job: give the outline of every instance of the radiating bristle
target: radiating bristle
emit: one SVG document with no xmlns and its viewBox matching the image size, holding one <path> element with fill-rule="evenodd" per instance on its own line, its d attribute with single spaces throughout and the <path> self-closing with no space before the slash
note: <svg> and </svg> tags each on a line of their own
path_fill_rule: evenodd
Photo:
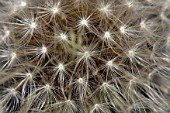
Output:
<svg viewBox="0 0 170 113">
<path fill-rule="evenodd" d="M 170 113 L 170 108 L 170 32 L 170 4 L 169 0 L 0 0 L 0 113 Z"/>
</svg>

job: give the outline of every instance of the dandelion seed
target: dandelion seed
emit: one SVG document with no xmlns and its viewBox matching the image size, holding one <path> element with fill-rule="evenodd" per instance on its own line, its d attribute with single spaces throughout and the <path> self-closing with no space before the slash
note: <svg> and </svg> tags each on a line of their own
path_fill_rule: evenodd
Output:
<svg viewBox="0 0 170 113">
<path fill-rule="evenodd" d="M 133 36 L 138 37 L 137 35 L 139 32 L 139 31 L 134 29 L 133 27 L 129 27 L 128 25 L 122 25 L 122 27 L 121 25 L 119 29 L 120 31 L 120 32 L 123 36 L 123 38 L 126 38 L 135 37 Z M 125 41 L 126 41 L 126 40 L 125 39 Z"/>
<path fill-rule="evenodd" d="M 88 20 L 83 18 L 80 22 L 80 25 L 84 26 L 88 26 Z"/>
<path fill-rule="evenodd" d="M 10 31 L 8 30 L 6 30 L 4 35 L 4 39 L 5 38 L 9 37 L 10 33 Z"/>
<path fill-rule="evenodd" d="M 144 21 L 141 21 L 140 26 L 142 29 L 146 29 L 146 25 Z"/>
<path fill-rule="evenodd" d="M 84 82 L 83 78 L 79 78 L 78 81 L 80 84 L 83 84 Z"/>
<path fill-rule="evenodd" d="M 14 95 L 16 94 L 16 89 L 15 88 L 11 88 L 10 90 L 9 88 L 10 93 Z"/>
<path fill-rule="evenodd" d="M 64 70 L 64 65 L 63 64 L 59 64 L 58 67 L 59 70 L 62 71 Z"/>
<path fill-rule="evenodd" d="M 86 58 L 90 56 L 90 55 L 89 51 L 85 51 L 84 53 L 84 57 L 86 57 Z"/>
<path fill-rule="evenodd" d="M 67 40 L 67 38 L 68 38 L 66 34 L 62 33 L 61 32 L 59 37 L 63 40 Z"/>
<path fill-rule="evenodd" d="M 109 12 L 109 6 L 104 6 L 106 7 L 103 7 L 99 10 L 105 13 Z"/>
<path fill-rule="evenodd" d="M 148 34 L 154 34 L 154 29 L 157 25 L 157 24 L 153 22 L 155 21 L 149 20 L 145 20 L 145 19 L 140 22 L 140 27 L 144 33 L 145 30 Z"/>
<path fill-rule="evenodd" d="M 96 110 L 97 109 L 99 108 L 99 104 L 95 104 L 94 106 Z"/>
<path fill-rule="evenodd" d="M 21 96 L 18 91 L 14 88 L 8 88 L 5 90 L 1 91 L 0 96 L 1 94 L 0 103 L 0 112 L 6 112 L 10 113 L 14 112 L 20 108 L 21 102 Z"/>
<path fill-rule="evenodd" d="M 45 87 L 46 90 L 49 90 L 50 89 L 50 85 L 48 84 L 46 84 Z"/>
<path fill-rule="evenodd" d="M 43 54 L 47 53 L 47 49 L 44 45 L 41 49 L 41 51 Z"/>
<path fill-rule="evenodd" d="M 105 87 L 109 84 L 105 82 L 103 82 L 102 86 Z"/>
<path fill-rule="evenodd" d="M 24 1 L 21 1 L 20 6 L 22 7 L 24 7 L 28 4 Z"/>
<path fill-rule="evenodd" d="M 27 73 L 26 75 L 28 78 L 32 78 L 33 76 L 31 73 Z"/>
<path fill-rule="evenodd" d="M 59 77 L 57 78 L 60 84 L 60 85 L 64 85 L 63 84 L 65 80 L 63 79 L 67 76 L 69 76 L 68 70 L 70 70 L 66 67 L 67 65 L 68 64 L 64 64 L 60 63 L 54 67 L 55 74 L 54 75 L 52 78 L 54 79 L 52 80 L 56 80 L 56 77 Z"/>
<path fill-rule="evenodd" d="M 85 15 L 84 12 L 81 13 L 80 14 L 75 16 L 76 21 L 77 19 L 76 23 L 74 22 L 72 22 L 76 24 L 72 24 L 74 27 L 75 28 L 79 31 L 78 32 L 84 33 L 83 34 L 87 32 L 87 31 L 94 32 L 96 31 L 96 28 L 93 24 L 94 21 L 92 20 L 93 18 L 92 19 L 93 14 L 87 15 L 85 12 Z M 73 21 L 72 19 L 71 21 Z"/>
<path fill-rule="evenodd" d="M 37 26 L 35 22 L 32 22 L 30 25 L 31 30 L 32 29 L 35 29 Z"/>
<path fill-rule="evenodd" d="M 103 59 L 104 63 L 105 61 L 105 65 L 102 65 L 104 66 L 100 68 L 105 72 L 106 72 L 106 75 L 113 76 L 114 78 L 115 75 L 113 74 L 119 74 L 120 69 L 118 64 L 115 62 L 117 58 L 116 56 L 114 59 L 110 60 L 106 61 L 108 60 Z"/>
<path fill-rule="evenodd" d="M 128 53 L 128 55 L 132 57 L 133 55 L 134 57 L 134 53 L 135 54 L 133 50 L 129 50 Z"/>
<path fill-rule="evenodd" d="M 55 14 L 59 12 L 59 11 L 58 7 L 53 7 L 51 10 L 53 14 Z"/>
<path fill-rule="evenodd" d="M 134 3 L 132 2 L 128 2 L 127 4 L 129 8 L 132 8 L 134 5 Z"/>
<path fill-rule="evenodd" d="M 13 61 L 16 57 L 18 55 L 14 52 L 12 52 L 11 54 L 11 58 Z"/>
<path fill-rule="evenodd" d="M 127 55 L 129 58 L 132 63 L 134 58 L 135 60 L 135 54 L 134 50 L 129 50 Z"/>
<path fill-rule="evenodd" d="M 111 36 L 110 32 L 108 31 L 104 33 L 104 38 L 109 39 Z"/>
<path fill-rule="evenodd" d="M 120 32 L 123 34 L 126 34 L 126 27 L 125 26 L 121 26 L 120 28 Z"/>
<path fill-rule="evenodd" d="M 111 13 L 112 10 L 110 8 L 110 4 L 104 5 L 106 4 L 102 4 L 99 9 L 99 10 L 102 14 L 107 16 L 108 17 Z"/>
<path fill-rule="evenodd" d="M 113 65 L 112 61 L 108 61 L 107 64 L 108 66 L 112 67 Z"/>
<path fill-rule="evenodd" d="M 90 111 L 90 113 L 97 113 L 95 112 L 100 113 L 111 113 L 111 111 L 110 111 L 107 103 L 103 103 L 103 102 L 98 104 L 98 102 L 94 102 L 97 103 L 93 105 Z"/>
<path fill-rule="evenodd" d="M 42 110 L 42 108 L 45 108 L 47 104 L 50 105 L 53 103 L 53 104 L 57 102 L 56 96 L 56 92 L 55 94 L 53 87 L 48 84 L 45 84 L 45 85 L 36 89 L 31 95 L 33 99 L 32 106 L 32 107 L 37 109 L 38 110 Z"/>
</svg>

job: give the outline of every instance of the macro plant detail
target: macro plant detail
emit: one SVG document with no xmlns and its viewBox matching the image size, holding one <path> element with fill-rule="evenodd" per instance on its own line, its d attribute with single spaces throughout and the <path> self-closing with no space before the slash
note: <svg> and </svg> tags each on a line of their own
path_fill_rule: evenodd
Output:
<svg viewBox="0 0 170 113">
<path fill-rule="evenodd" d="M 170 27 L 170 0 L 1 0 L 0 3 L 0 113 L 169 113 L 170 111 Z"/>
</svg>

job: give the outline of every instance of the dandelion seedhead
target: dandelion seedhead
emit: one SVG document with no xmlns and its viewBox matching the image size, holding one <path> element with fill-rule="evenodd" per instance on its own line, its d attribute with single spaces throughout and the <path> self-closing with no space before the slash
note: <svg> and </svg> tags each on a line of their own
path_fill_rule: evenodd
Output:
<svg viewBox="0 0 170 113">
<path fill-rule="evenodd" d="M 170 111 L 170 28 L 170 0 L 0 0 L 0 113 L 169 113 Z"/>
</svg>

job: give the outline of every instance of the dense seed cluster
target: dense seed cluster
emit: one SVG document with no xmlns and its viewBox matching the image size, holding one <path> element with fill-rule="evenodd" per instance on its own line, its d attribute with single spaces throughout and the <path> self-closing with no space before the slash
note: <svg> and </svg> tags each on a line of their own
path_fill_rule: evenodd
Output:
<svg viewBox="0 0 170 113">
<path fill-rule="evenodd" d="M 170 0 L 0 0 L 0 113 L 170 113 L 170 105 L 169 101 L 170 97 L 170 32 L 169 28 L 170 20 Z"/>
</svg>

